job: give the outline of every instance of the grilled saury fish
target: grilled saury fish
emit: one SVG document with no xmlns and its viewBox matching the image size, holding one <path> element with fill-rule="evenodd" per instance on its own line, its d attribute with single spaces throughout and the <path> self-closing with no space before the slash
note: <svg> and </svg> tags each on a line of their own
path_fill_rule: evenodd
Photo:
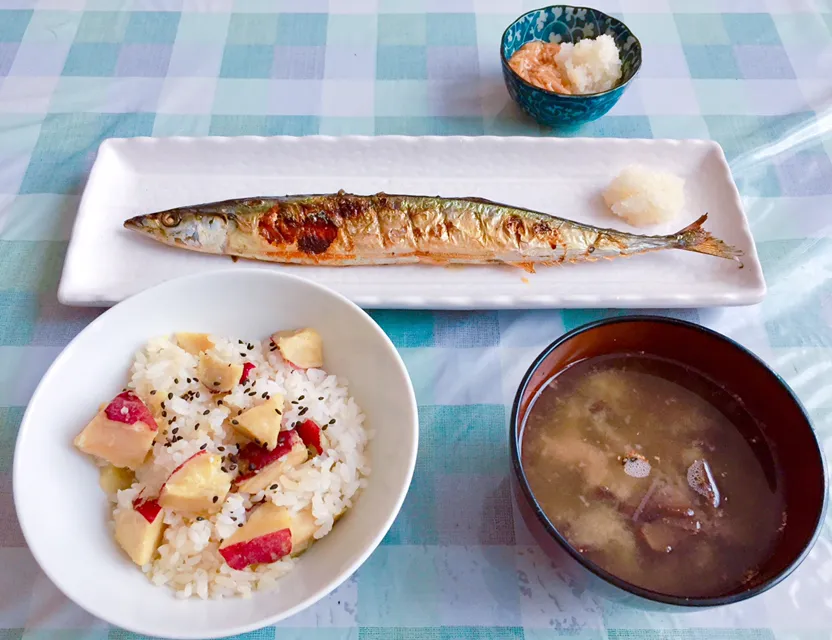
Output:
<svg viewBox="0 0 832 640">
<path fill-rule="evenodd" d="M 534 266 L 612 258 L 668 249 L 678 249 L 736 260 L 742 253 L 702 229 L 707 214 L 675 234 L 651 236 L 633 234 L 586 225 L 549 215 L 476 198 L 448 198 L 382 194 L 363 196 L 340 192 L 336 194 L 236 199 L 168 210 L 130 218 L 123 226 L 146 234 L 163 243 L 200 252 L 284 263 L 342 266 L 420 263 L 443 264 L 511 264 L 533 271 Z"/>
</svg>

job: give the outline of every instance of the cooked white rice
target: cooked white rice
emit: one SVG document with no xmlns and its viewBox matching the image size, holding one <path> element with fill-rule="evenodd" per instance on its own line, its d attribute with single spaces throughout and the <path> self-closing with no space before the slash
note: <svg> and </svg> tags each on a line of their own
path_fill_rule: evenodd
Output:
<svg viewBox="0 0 832 640">
<path fill-rule="evenodd" d="M 156 495 L 164 481 L 176 467 L 205 446 L 206 450 L 225 457 L 236 454 L 243 441 L 223 422 L 232 414 L 260 403 L 263 393 L 284 395 L 286 403 L 282 428 L 291 429 L 297 421 L 311 419 L 326 428 L 327 450 L 280 477 L 276 488 L 255 494 L 229 493 L 217 514 L 198 519 L 165 510 L 164 540 L 152 562 L 141 568 L 155 585 L 170 587 L 178 597 L 218 598 L 235 595 L 250 596 L 254 590 L 269 586 L 292 568 L 296 560 L 290 558 L 242 570 L 231 569 L 217 551 L 221 541 L 231 536 L 246 519 L 246 510 L 264 499 L 297 512 L 311 505 L 318 529 L 314 536 L 317 540 L 331 532 L 336 519 L 351 507 L 370 470 L 365 448 L 369 435 L 364 426 L 364 416 L 348 392 L 347 381 L 319 369 L 295 370 L 285 363 L 277 350 L 270 350 L 270 342 L 248 341 L 211 336 L 215 346 L 210 352 L 228 363 L 252 362 L 255 366 L 245 385 L 238 385 L 234 392 L 224 396 L 220 406 L 196 379 L 198 359 L 167 338 L 152 339 L 136 356 L 131 368 L 129 385 L 149 406 L 155 397 L 174 396 L 165 402 L 166 422 L 159 424 L 159 430 L 167 430 L 167 438 L 157 438 L 147 463 L 137 470 L 134 485 L 112 497 L 117 509 L 130 508 L 131 502 L 144 488 L 147 495 Z M 180 397 L 190 391 L 201 395 L 189 402 Z M 233 477 L 238 473 L 235 464 L 224 464 Z M 308 407 L 302 418 L 298 415 L 302 407 Z M 168 439 L 177 439 L 167 447 Z"/>
</svg>

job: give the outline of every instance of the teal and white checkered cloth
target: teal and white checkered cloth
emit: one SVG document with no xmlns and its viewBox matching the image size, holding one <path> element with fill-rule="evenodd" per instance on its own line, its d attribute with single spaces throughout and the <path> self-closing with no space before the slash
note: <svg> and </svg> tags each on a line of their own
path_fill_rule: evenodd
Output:
<svg viewBox="0 0 832 640">
<path fill-rule="evenodd" d="M 34 387 L 57 353 L 100 311 L 61 307 L 56 300 L 56 287 L 79 194 L 99 142 L 109 136 L 281 134 L 439 134 L 558 135 L 527 120 L 509 100 L 500 77 L 498 47 L 501 32 L 517 15 L 542 3 L 511 0 L 0 0 L 0 638 L 132 638 L 95 620 L 67 601 L 39 570 L 24 544 L 12 504 L 11 463 L 17 427 Z M 818 640 L 832 637 L 832 533 L 828 527 L 807 562 L 785 583 L 749 602 L 714 610 L 673 615 L 645 612 L 596 598 L 565 581 L 528 536 L 513 507 L 509 489 L 508 409 L 521 375 L 537 352 L 566 329 L 618 312 L 568 310 L 541 312 L 373 312 L 404 356 L 418 394 L 422 432 L 418 468 L 405 507 L 383 544 L 351 580 L 310 610 L 247 638 L 309 639 L 641 638 L 699 640 Z M 808 408 L 827 450 L 832 436 L 832 0 L 597 0 L 596 7 L 623 18 L 644 45 L 644 65 L 638 78 L 610 114 L 570 135 L 713 138 L 723 144 L 746 206 L 770 288 L 766 301 L 754 308 L 673 312 L 720 330 L 757 352 L 789 381 Z"/>
</svg>

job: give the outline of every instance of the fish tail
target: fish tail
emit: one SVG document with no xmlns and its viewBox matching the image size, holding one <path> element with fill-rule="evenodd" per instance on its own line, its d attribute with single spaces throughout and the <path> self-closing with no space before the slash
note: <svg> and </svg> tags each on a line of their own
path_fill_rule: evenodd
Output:
<svg viewBox="0 0 832 640">
<path fill-rule="evenodd" d="M 690 225 L 670 236 L 673 240 L 676 248 L 688 251 L 705 254 L 738 261 L 743 254 L 742 251 L 713 236 L 702 228 L 708 217 L 707 212 Z"/>
</svg>

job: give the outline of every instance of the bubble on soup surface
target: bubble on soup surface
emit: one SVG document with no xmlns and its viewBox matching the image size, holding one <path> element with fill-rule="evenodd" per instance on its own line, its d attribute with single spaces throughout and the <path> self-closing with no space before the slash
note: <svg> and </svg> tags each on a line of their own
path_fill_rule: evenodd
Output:
<svg viewBox="0 0 832 640">
<path fill-rule="evenodd" d="M 632 453 L 624 458 L 624 472 L 629 476 L 635 478 L 644 478 L 648 477 L 651 471 L 651 466 L 648 460 L 642 455 L 636 453 Z"/>
<path fill-rule="evenodd" d="M 719 490 L 710 467 L 706 460 L 702 459 L 698 459 L 691 464 L 687 471 L 687 480 L 690 487 L 699 494 L 706 498 L 715 509 L 719 506 L 721 499 Z"/>
</svg>

